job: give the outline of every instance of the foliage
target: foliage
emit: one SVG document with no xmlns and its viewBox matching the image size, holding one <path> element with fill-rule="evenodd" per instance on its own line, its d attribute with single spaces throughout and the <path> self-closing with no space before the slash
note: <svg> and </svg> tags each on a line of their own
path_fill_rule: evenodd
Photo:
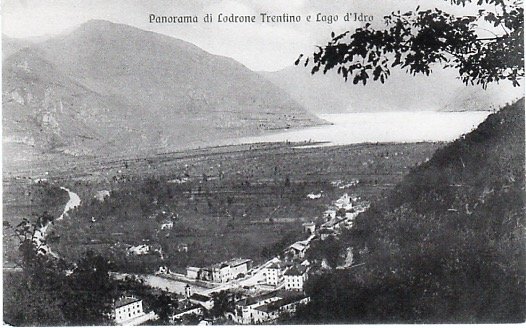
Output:
<svg viewBox="0 0 526 328">
<path fill-rule="evenodd" d="M 522 0 L 477 0 L 480 9 L 475 15 L 457 17 L 440 9 L 411 11 L 404 13 L 394 12 L 384 17 L 386 29 L 382 30 L 373 29 L 369 23 L 353 32 L 346 32 L 335 36 L 333 31 L 331 41 L 324 47 L 319 47 L 312 57 L 314 64 L 311 70 L 313 74 L 321 70 L 325 73 L 334 68 L 346 79 L 351 78 L 354 84 L 361 82 L 365 85 L 368 79 L 380 80 L 383 84 L 390 74 L 390 67 L 399 67 L 413 74 L 421 73 L 429 75 L 433 64 L 439 64 L 456 69 L 463 83 L 480 84 L 485 88 L 488 83 L 504 80 L 511 80 L 514 86 L 519 86 L 519 81 L 524 75 L 524 37 Z M 465 6 L 471 0 L 451 0 L 451 4 Z M 489 32 L 492 37 L 480 37 L 481 33 Z M 306 67 L 311 56 L 304 61 Z M 303 55 L 295 63 L 299 64 Z"/>
<path fill-rule="evenodd" d="M 63 311 L 68 322 L 74 325 L 85 325 L 88 323 L 105 323 L 106 319 L 110 317 L 112 308 L 112 302 L 115 295 L 111 292 L 114 290 L 112 281 L 109 274 L 110 266 L 107 260 L 102 257 L 91 252 L 87 252 L 84 258 L 81 259 L 71 274 L 63 278 L 61 292 L 64 302 L 63 307 Z"/>
<path fill-rule="evenodd" d="M 347 270 L 337 270 L 309 279 L 306 288 L 313 301 L 295 318 L 299 322 L 319 323 L 366 322 L 442 323 L 453 322 L 477 323 L 488 322 L 522 322 L 526 316 L 524 302 L 526 298 L 525 238 L 524 125 L 524 99 L 489 116 L 477 129 L 436 152 L 429 161 L 417 167 L 386 197 L 358 216 L 348 242 L 358 253 L 363 266 Z"/>
<path fill-rule="evenodd" d="M 159 317 L 158 324 L 166 325 L 170 325 L 170 319 L 174 313 L 177 307 L 177 300 L 172 298 L 172 297 L 164 292 L 156 297 L 152 305 L 152 307 L 156 309 L 156 313 Z"/>
<path fill-rule="evenodd" d="M 335 268 L 342 263 L 342 252 L 344 247 L 344 243 L 339 239 L 331 235 L 326 239 L 322 241 L 313 241 L 311 247 L 307 251 L 307 257 L 310 261 L 314 261 L 317 259 L 326 259 L 328 264 L 331 268 Z"/>
<path fill-rule="evenodd" d="M 57 294 L 41 286 L 33 280 L 24 272 L 16 272 L 12 273 L 4 273 L 3 294 L 3 317 L 4 323 L 14 326 L 56 326 L 64 324 L 65 320 L 61 307 L 61 303 L 57 296 Z"/>
<path fill-rule="evenodd" d="M 6 322 L 13 325 L 22 326 L 43 325 L 47 326 L 66 325 L 106 325 L 110 323 L 111 313 L 114 300 L 124 295 L 131 293 L 138 296 L 159 315 L 161 323 L 167 324 L 170 315 L 177 306 L 177 301 L 172 299 L 167 293 L 155 292 L 140 281 L 132 278 L 121 281 L 114 281 L 109 274 L 113 264 L 101 256 L 89 251 L 73 265 L 42 251 L 45 247 L 45 240 L 38 242 L 39 230 L 54 219 L 45 213 L 37 219 L 34 224 L 25 219 L 17 225 L 15 231 L 20 243 L 20 250 L 23 257 L 22 262 L 22 272 L 16 272 L 8 277 L 10 282 L 4 292 L 5 302 L 4 314 Z"/>
<path fill-rule="evenodd" d="M 282 253 L 285 249 L 303 236 L 303 232 L 293 231 L 289 231 L 283 235 L 280 239 L 273 244 L 268 247 L 264 246 L 261 252 L 261 256 L 266 259 L 277 256 Z"/>
<path fill-rule="evenodd" d="M 234 294 L 228 291 L 223 290 L 219 292 L 211 294 L 214 302 L 214 305 L 210 313 L 215 317 L 219 317 L 223 316 L 227 312 L 234 312 L 235 307 L 234 300 Z"/>
</svg>

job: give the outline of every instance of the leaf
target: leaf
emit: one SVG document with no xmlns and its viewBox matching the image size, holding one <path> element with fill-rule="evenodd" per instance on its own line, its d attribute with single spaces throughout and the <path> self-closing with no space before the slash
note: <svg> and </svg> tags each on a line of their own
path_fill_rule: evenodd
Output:
<svg viewBox="0 0 526 328">
<path fill-rule="evenodd" d="M 297 66 L 300 62 L 302 57 L 305 55 L 301 54 L 300 55 L 296 60 L 294 64 Z"/>
<path fill-rule="evenodd" d="M 358 84 L 359 80 L 360 82 L 360 77 L 359 76 L 355 76 L 353 79 L 353 84 L 356 84 L 354 85 Z"/>
</svg>

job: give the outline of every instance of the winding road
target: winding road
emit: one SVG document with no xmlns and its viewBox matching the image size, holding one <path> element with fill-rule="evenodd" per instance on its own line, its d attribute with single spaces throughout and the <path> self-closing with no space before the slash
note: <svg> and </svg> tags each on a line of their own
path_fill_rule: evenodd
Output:
<svg viewBox="0 0 526 328">
<path fill-rule="evenodd" d="M 45 244 L 46 233 L 49 227 L 55 220 L 58 221 L 63 220 L 65 215 L 71 210 L 77 207 L 81 204 L 81 200 L 79 196 L 75 193 L 65 187 L 59 187 L 68 193 L 69 199 L 64 208 L 63 212 L 59 217 L 54 220 L 49 222 L 45 225 L 39 229 L 35 231 L 33 238 L 38 250 L 43 253 L 51 255 L 58 258 L 58 255 L 52 251 L 49 245 Z"/>
</svg>

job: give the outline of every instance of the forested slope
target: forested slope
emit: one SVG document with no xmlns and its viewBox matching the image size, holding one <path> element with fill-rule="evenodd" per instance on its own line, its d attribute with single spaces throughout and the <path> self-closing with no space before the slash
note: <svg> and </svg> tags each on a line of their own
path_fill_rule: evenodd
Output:
<svg viewBox="0 0 526 328">
<path fill-rule="evenodd" d="M 437 151 L 429 161 L 412 170 L 391 194 L 358 217 L 351 233 L 342 234 L 341 240 L 354 249 L 355 263 L 364 265 L 344 270 L 335 270 L 310 278 L 307 290 L 313 301 L 296 316 L 295 321 L 312 323 L 345 322 L 467 322 L 519 322 L 525 319 L 525 270 L 524 135 L 524 99 L 490 116 L 475 130 Z"/>
</svg>

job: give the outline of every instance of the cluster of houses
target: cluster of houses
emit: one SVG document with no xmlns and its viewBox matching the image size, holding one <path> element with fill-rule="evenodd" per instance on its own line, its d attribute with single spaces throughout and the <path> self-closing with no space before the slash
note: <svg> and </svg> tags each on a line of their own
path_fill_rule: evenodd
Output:
<svg viewBox="0 0 526 328">
<path fill-rule="evenodd" d="M 247 274 L 252 267 L 252 260 L 248 259 L 232 259 L 232 260 L 215 264 L 211 266 L 202 268 L 196 267 L 187 267 L 186 277 L 192 279 L 221 283 L 225 283 L 244 276 Z"/>
<path fill-rule="evenodd" d="M 269 286 L 284 288 L 286 290 L 299 291 L 303 291 L 304 285 L 308 278 L 309 264 L 307 260 L 298 265 L 293 262 L 287 262 L 278 260 L 263 269 L 264 283 Z"/>
<path fill-rule="evenodd" d="M 206 267 L 187 267 L 185 276 L 181 275 L 187 282 L 196 281 L 217 283 L 218 290 L 226 290 L 230 292 L 233 298 L 234 310 L 225 314 L 231 321 L 240 324 L 265 324 L 272 323 L 285 314 L 293 314 L 297 309 L 299 305 L 308 303 L 310 299 L 304 292 L 304 287 L 309 275 L 311 265 L 305 257 L 312 241 L 317 238 L 324 239 L 331 235 L 336 235 L 344 228 L 350 228 L 357 215 L 366 210 L 369 204 L 354 197 L 345 194 L 324 212 L 324 217 L 316 222 L 308 222 L 303 224 L 303 231 L 310 236 L 306 239 L 295 242 L 286 248 L 280 256 L 270 260 L 260 267 L 252 268 L 252 260 L 239 258 L 214 264 Z M 189 317 L 204 319 L 214 306 L 214 298 L 207 294 L 191 293 L 192 286 L 186 285 L 184 299 L 180 300 L 176 312 L 172 317 L 172 322 L 176 323 Z M 127 298 L 115 303 L 114 317 L 117 324 L 129 324 L 138 318 L 145 318 L 141 301 L 135 298 Z M 135 253 L 141 253 L 150 251 L 143 244 L 131 250 Z M 242 292 L 232 292 L 235 285 Z M 168 268 L 162 268 L 162 273 L 169 273 Z"/>
<path fill-rule="evenodd" d="M 232 311 L 225 314 L 228 319 L 238 324 L 258 324 L 275 322 L 279 317 L 286 313 L 291 314 L 297 310 L 298 305 L 308 303 L 310 298 L 300 291 L 283 289 L 277 289 L 269 291 L 264 291 L 260 293 L 254 294 L 245 291 L 245 294 L 241 293 L 233 297 L 234 305 Z M 174 323 L 180 321 L 188 315 L 194 315 L 203 318 L 207 312 L 213 308 L 214 302 L 213 298 L 209 296 L 190 292 L 191 287 L 187 285 L 186 295 L 186 299 L 181 301 L 177 310 L 177 313 L 173 315 L 172 320 Z"/>
<path fill-rule="evenodd" d="M 258 295 L 245 298 L 237 302 L 235 306 L 235 313 L 230 317 L 233 321 L 239 324 L 258 324 L 275 322 L 278 318 L 284 314 L 293 314 L 297 309 L 298 305 L 308 303 L 311 299 L 302 292 L 282 290 L 276 290 Z"/>
<path fill-rule="evenodd" d="M 354 221 L 358 214 L 364 212 L 369 206 L 369 202 L 365 201 L 361 201 L 359 197 L 355 196 L 350 196 L 346 193 L 336 201 L 333 206 L 330 206 L 324 213 L 325 222 L 321 224 L 319 229 L 317 232 L 321 239 L 324 240 L 329 236 L 333 236 L 338 234 L 342 228 L 352 228 Z"/>
</svg>

